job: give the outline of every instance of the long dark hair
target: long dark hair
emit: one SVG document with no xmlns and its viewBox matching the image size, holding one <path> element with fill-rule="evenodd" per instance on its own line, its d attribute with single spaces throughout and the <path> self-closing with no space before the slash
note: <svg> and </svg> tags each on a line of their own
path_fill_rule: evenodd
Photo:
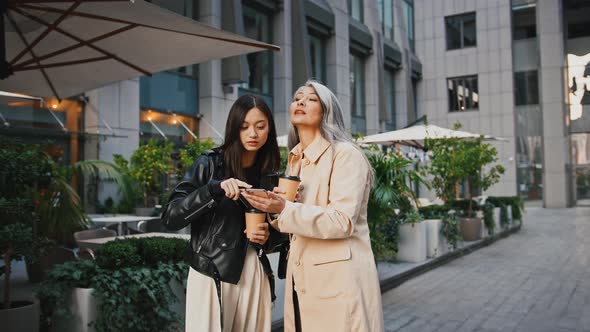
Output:
<svg viewBox="0 0 590 332">
<path fill-rule="evenodd" d="M 250 94 L 246 94 L 238 98 L 231 107 L 226 124 L 224 143 L 221 147 L 224 152 L 224 166 L 226 178 L 234 177 L 245 181 L 245 175 L 241 163 L 241 159 L 244 149 L 240 137 L 240 132 L 242 125 L 247 113 L 253 108 L 258 108 L 266 117 L 268 121 L 269 129 L 267 140 L 263 146 L 256 152 L 256 159 L 254 167 L 258 167 L 261 175 L 266 175 L 278 171 L 280 166 L 280 154 L 277 141 L 276 129 L 271 110 L 266 103 L 261 97 Z"/>
</svg>

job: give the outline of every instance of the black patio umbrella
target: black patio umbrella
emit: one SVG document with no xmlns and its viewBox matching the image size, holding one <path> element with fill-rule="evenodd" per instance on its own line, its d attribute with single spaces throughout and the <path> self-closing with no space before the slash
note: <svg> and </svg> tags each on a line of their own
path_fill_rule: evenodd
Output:
<svg viewBox="0 0 590 332">
<path fill-rule="evenodd" d="M 259 42 L 200 23 L 141 0 L 83 0 L 71 1 L 39 0 L 0 0 L 0 90 L 45 97 L 64 98 L 111 83 L 195 63 L 264 50 L 279 50 L 276 46 Z"/>
</svg>

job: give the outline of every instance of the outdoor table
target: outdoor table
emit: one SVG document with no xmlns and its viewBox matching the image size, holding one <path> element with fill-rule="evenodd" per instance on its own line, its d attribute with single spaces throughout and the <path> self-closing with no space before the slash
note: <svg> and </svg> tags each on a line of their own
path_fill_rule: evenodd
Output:
<svg viewBox="0 0 590 332">
<path fill-rule="evenodd" d="M 120 239 L 138 238 L 153 237 L 157 237 L 178 238 L 188 240 L 190 240 L 190 234 L 165 233 L 159 232 L 153 232 L 151 233 L 146 233 L 129 235 L 109 237 L 80 240 L 78 242 L 88 248 L 92 250 L 96 250 L 100 246 L 108 242 Z"/>
<path fill-rule="evenodd" d="M 102 223 L 113 224 L 118 224 L 118 231 L 117 229 L 119 235 L 124 235 L 128 234 L 128 227 L 127 223 L 157 219 L 161 218 L 157 216 L 155 217 L 144 216 L 126 215 L 117 215 L 113 216 L 105 217 L 107 216 L 101 216 L 91 217 L 91 220 L 96 223 L 98 222 Z"/>
</svg>

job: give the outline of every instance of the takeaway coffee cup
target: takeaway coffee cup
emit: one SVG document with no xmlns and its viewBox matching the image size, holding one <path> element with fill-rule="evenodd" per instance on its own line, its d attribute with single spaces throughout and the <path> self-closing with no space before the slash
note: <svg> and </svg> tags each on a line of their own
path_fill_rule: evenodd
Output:
<svg viewBox="0 0 590 332">
<path fill-rule="evenodd" d="M 278 187 L 283 190 L 286 194 L 281 194 L 285 199 L 292 202 L 296 198 L 297 190 L 301 181 L 299 177 L 295 176 L 280 175 L 279 180 Z"/>
<path fill-rule="evenodd" d="M 253 209 L 248 209 L 245 213 L 246 224 L 247 238 L 251 232 L 259 230 L 258 225 L 258 224 L 266 222 L 265 221 L 266 217 L 266 213 L 262 211 L 252 208 Z"/>
</svg>

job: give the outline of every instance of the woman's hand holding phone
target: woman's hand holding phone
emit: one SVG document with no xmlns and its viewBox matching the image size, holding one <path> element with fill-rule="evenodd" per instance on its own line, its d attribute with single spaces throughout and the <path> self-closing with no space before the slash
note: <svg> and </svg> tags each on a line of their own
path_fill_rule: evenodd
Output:
<svg viewBox="0 0 590 332">
<path fill-rule="evenodd" d="M 233 178 L 229 178 L 229 179 L 223 181 L 220 185 L 223 190 L 224 190 L 225 194 L 225 196 L 231 199 L 236 200 L 239 198 L 240 194 L 240 187 L 243 188 L 251 188 L 252 186 L 247 183 Z"/>
</svg>

